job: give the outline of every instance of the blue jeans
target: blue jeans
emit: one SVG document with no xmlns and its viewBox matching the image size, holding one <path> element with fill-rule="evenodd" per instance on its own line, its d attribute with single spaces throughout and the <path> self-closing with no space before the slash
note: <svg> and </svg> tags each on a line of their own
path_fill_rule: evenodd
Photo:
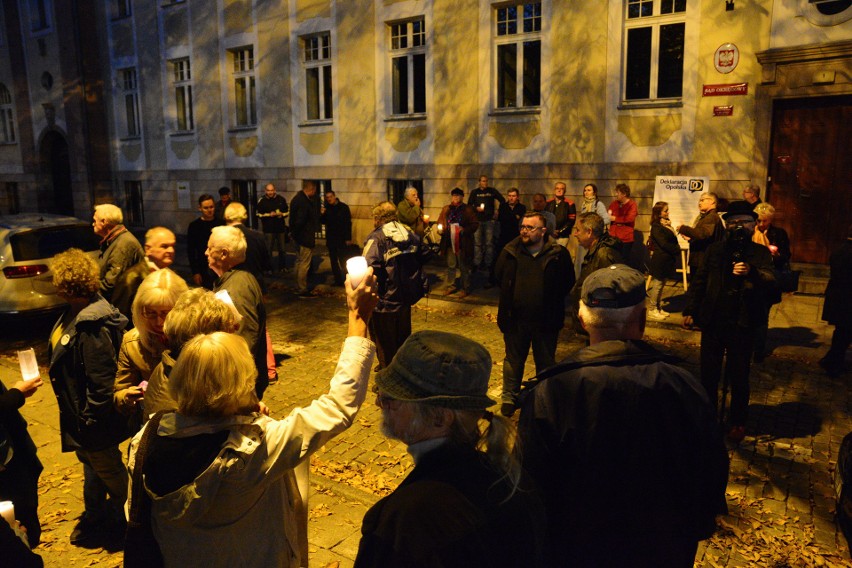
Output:
<svg viewBox="0 0 852 568">
<path fill-rule="evenodd" d="M 661 300 L 663 288 L 665 284 L 665 279 L 659 279 L 652 277 L 648 292 L 648 296 L 650 303 L 652 309 L 661 309 Z"/>
<path fill-rule="evenodd" d="M 493 264 L 494 258 L 494 234 L 496 222 L 492 220 L 488 221 L 482 221 L 474 235 L 475 248 L 474 251 L 474 265 L 481 268 L 490 269 Z"/>
</svg>

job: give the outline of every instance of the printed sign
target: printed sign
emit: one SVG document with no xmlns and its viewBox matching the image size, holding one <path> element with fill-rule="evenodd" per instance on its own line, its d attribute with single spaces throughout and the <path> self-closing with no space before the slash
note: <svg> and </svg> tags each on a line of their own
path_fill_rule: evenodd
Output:
<svg viewBox="0 0 852 568">
<path fill-rule="evenodd" d="M 713 116 L 717 117 L 720 116 L 733 116 L 733 105 L 728 105 L 726 106 L 713 106 Z"/>
<path fill-rule="evenodd" d="M 734 84 L 717 84 L 703 85 L 703 89 L 702 96 L 708 96 L 740 95 L 746 95 L 748 92 L 748 83 L 738 83 Z"/>
<path fill-rule="evenodd" d="M 189 182 L 177 182 L 176 187 L 177 195 L 178 209 L 184 210 L 187 209 L 192 209 Z"/>
<path fill-rule="evenodd" d="M 718 73 L 726 74 L 732 72 L 737 66 L 739 59 L 739 50 L 733 43 L 725 43 L 718 47 L 714 55 L 714 65 Z"/>
<path fill-rule="evenodd" d="M 709 177 L 699 176 L 656 176 L 655 181 L 654 202 L 663 201 L 667 202 L 669 207 L 669 215 L 673 228 L 681 224 L 691 225 L 698 214 L 698 200 L 701 193 L 710 191 Z M 688 243 L 683 239 L 679 239 L 680 248 L 688 248 Z"/>
</svg>

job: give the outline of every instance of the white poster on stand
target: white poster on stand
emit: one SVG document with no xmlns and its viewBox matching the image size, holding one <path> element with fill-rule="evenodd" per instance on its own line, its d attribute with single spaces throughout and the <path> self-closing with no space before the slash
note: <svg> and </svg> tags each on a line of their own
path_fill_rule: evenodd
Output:
<svg viewBox="0 0 852 568">
<path fill-rule="evenodd" d="M 661 201 L 667 202 L 669 206 L 669 216 L 673 228 L 682 224 L 691 226 L 699 213 L 698 206 L 698 201 L 701 194 L 710 191 L 709 177 L 693 176 L 656 176 L 655 180 L 654 203 Z M 687 248 L 688 244 L 684 239 L 678 238 L 682 248 Z"/>
</svg>

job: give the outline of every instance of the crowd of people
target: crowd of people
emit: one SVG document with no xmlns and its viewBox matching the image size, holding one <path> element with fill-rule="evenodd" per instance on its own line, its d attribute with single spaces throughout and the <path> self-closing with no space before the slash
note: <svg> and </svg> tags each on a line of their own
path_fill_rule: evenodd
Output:
<svg viewBox="0 0 852 568">
<path fill-rule="evenodd" d="M 649 280 L 634 264 L 643 257 L 635 228 L 638 208 L 626 183 L 615 187 L 616 200 L 604 208 L 595 184 L 586 184 L 579 209 L 558 181 L 549 200 L 536 193 L 528 210 L 514 187 L 503 197 L 483 175 L 465 203 L 463 189 L 454 187 L 435 224 L 424 214 L 417 190 L 409 187 L 398 204 L 383 201 L 371 209 L 374 227 L 362 247 L 367 273 L 345 275 L 345 261 L 354 253 L 350 210 L 330 189 L 318 204 L 316 183 L 307 180 L 289 205 L 270 182 L 257 206 L 263 232 L 246 227 L 247 209 L 223 188 L 218 203 L 207 193 L 197 199 L 201 216 L 188 226 L 189 283 L 172 270 L 176 236 L 164 226 L 147 230 L 144 247 L 122 223 L 122 210 L 108 203 L 95 207 L 93 229 L 102 238 L 99 259 L 73 248 L 52 259 L 53 283 L 68 305 L 49 335 L 49 380 L 59 403 L 62 451 L 74 452 L 82 466 L 84 511 L 71 534 L 71 544 L 122 540 L 140 527 L 149 526 L 159 565 L 307 566 L 307 479 L 310 454 L 349 426 L 366 398 L 372 369 L 383 434 L 406 443 L 416 466 L 394 492 L 371 507 L 364 519 L 356 566 L 691 566 L 698 542 L 714 533 L 716 515 L 724 512 L 728 459 L 723 438 L 738 444 L 746 434 L 750 364 L 765 356 L 766 325 L 792 253 L 786 232 L 772 224 L 774 210 L 752 185 L 720 215 L 715 194 L 701 194 L 694 224 L 672 227 L 665 201 L 654 204 L 651 214 Z M 265 277 L 286 267 L 286 239 L 297 245 L 296 278 L 299 298 L 313 298 L 309 277 L 319 224 L 324 223 L 335 285 L 344 285 L 348 317 L 347 335 L 327 394 L 277 421 L 261 399 L 277 375 L 264 302 Z M 445 295 L 470 295 L 476 270 L 500 289 L 497 322 L 505 344 L 499 416 L 488 409 L 498 403 L 487 395 L 493 355 L 471 339 L 430 329 L 412 334 L 411 308 L 428 290 L 423 266 L 432 258 L 424 240 L 435 230 L 447 267 Z M 0 390 L 0 499 L 13 499 L 20 526 L 0 526 L 1 549 L 24 566 L 40 564 L 29 550 L 39 544 L 37 481 L 42 468 L 18 410 L 43 382 L 38 377 Z M 677 360 L 642 341 L 647 319 L 666 319 L 660 294 L 680 258 L 679 234 L 689 242 L 691 279 L 682 325 L 701 328 L 700 378 L 693 377 Z M 554 357 L 567 312 L 589 345 L 560 363 Z M 841 369 L 849 340 L 848 311 L 835 319 L 837 342 L 821 364 L 831 373 Z M 534 380 L 522 383 L 530 349 L 536 366 Z M 132 437 L 126 465 L 118 446 Z"/>
</svg>

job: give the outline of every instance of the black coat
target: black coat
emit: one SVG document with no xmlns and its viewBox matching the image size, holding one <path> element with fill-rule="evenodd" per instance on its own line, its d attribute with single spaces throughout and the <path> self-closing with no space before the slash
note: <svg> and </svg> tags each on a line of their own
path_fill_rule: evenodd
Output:
<svg viewBox="0 0 852 568">
<path fill-rule="evenodd" d="M 325 211 L 321 217 L 321 221 L 326 225 L 326 242 L 328 246 L 338 248 L 345 246 L 346 242 L 352 240 L 352 231 L 351 214 L 348 205 L 338 200 L 334 206 L 326 204 Z"/>
<path fill-rule="evenodd" d="M 248 271 L 254 276 L 264 293 L 266 290 L 266 286 L 263 274 L 272 270 L 271 261 L 271 257 L 263 233 L 245 226 L 244 224 L 240 223 L 235 225 L 243 234 L 247 242 L 246 257 L 244 262 L 240 265 L 240 269 Z"/>
<path fill-rule="evenodd" d="M 492 468 L 483 454 L 475 450 L 455 447 L 446 443 L 423 455 L 413 470 L 392 494 L 380 500 L 366 513 L 362 526 L 362 536 L 354 568 L 423 567 L 453 567 L 496 566 L 536 568 L 543 565 L 544 510 L 536 494 L 521 487 L 513 493 L 506 478 Z"/>
<path fill-rule="evenodd" d="M 515 238 L 519 236 L 519 227 L 526 212 L 526 206 L 518 202 L 512 209 L 506 201 L 500 205 L 498 211 L 498 223 L 500 227 L 500 231 L 498 249 L 502 250 L 503 247 Z"/>
<path fill-rule="evenodd" d="M 299 191 L 294 197 L 290 204 L 290 229 L 291 235 L 297 244 L 312 249 L 315 245 L 316 233 L 319 229 L 320 224 L 319 217 L 319 210 L 317 204 L 316 197 L 310 198 L 303 191 Z"/>
<path fill-rule="evenodd" d="M 745 242 L 742 253 L 742 260 L 750 266 L 750 272 L 744 276 L 733 276 L 734 252 L 732 242 L 728 239 L 713 244 L 706 251 L 702 265 L 693 277 L 687 293 L 687 302 L 682 315 L 691 315 L 700 327 L 712 327 L 723 331 L 734 326 L 753 330 L 765 317 L 765 306 L 768 300 L 777 294 L 777 284 L 771 254 L 767 248 L 750 240 Z"/>
<path fill-rule="evenodd" d="M 517 312 L 514 298 L 516 285 L 522 286 L 521 291 L 530 295 L 531 299 L 541 300 L 544 305 L 539 322 L 542 330 L 557 331 L 564 326 L 565 308 L 565 298 L 575 281 L 573 265 L 569 252 L 553 240 L 548 238 L 540 252 L 533 260 L 540 271 L 540 275 L 518 274 L 518 257 L 523 254 L 530 255 L 524 249 L 519 236 L 502 249 L 495 266 L 495 276 L 500 287 L 500 295 L 497 321 L 499 329 L 504 332 L 512 328 L 524 316 Z M 534 289 L 526 285 L 527 282 L 538 282 L 540 288 Z"/>
<path fill-rule="evenodd" d="M 830 277 L 825 294 L 825 301 L 822 315 L 822 319 L 836 326 L 848 327 L 852 326 L 852 303 L 849 298 L 852 287 L 852 240 L 848 240 L 830 255 Z"/>
<path fill-rule="evenodd" d="M 677 237 L 673 231 L 663 226 L 659 222 L 652 224 L 650 237 L 652 252 L 648 268 L 651 275 L 655 278 L 661 280 L 665 278 L 670 278 L 673 276 L 681 249 Z"/>
<path fill-rule="evenodd" d="M 608 267 L 613 264 L 623 264 L 624 260 L 620 251 L 621 241 L 605 233 L 596 241 L 586 253 L 581 268 L 580 273 L 570 293 L 572 305 L 575 310 L 579 308 L 579 303 L 583 282 L 590 274 L 599 269 Z"/>
<path fill-rule="evenodd" d="M 117 369 L 116 358 L 127 319 L 98 294 L 63 331 L 57 344 L 49 347 L 50 368 L 49 373 L 51 384 L 57 399 L 60 415 L 60 427 L 63 453 L 80 449 L 92 451 L 102 450 L 115 445 L 129 437 L 127 419 L 118 412 L 113 403 L 115 377 Z M 54 329 L 62 322 L 61 317 Z"/>
<path fill-rule="evenodd" d="M 698 271 L 703 261 L 704 254 L 710 245 L 721 240 L 724 235 L 724 227 L 716 209 L 712 209 L 707 212 L 700 215 L 693 226 L 681 226 L 679 232 L 683 235 L 689 238 L 689 249 L 690 253 L 689 266 L 693 274 Z"/>
</svg>

